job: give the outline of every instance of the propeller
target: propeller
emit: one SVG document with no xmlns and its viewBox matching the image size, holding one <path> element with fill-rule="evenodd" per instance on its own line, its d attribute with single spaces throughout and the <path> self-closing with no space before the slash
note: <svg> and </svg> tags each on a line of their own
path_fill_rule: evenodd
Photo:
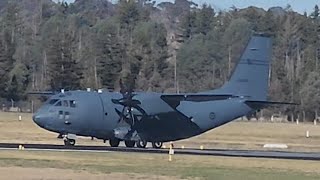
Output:
<svg viewBox="0 0 320 180">
<path fill-rule="evenodd" d="M 128 123 L 131 127 L 134 126 L 134 125 L 136 118 L 132 112 L 133 108 L 139 111 L 142 115 L 146 115 L 146 113 L 139 105 L 142 103 L 138 100 L 132 98 L 136 95 L 133 92 L 132 88 L 126 88 L 123 83 L 121 78 L 119 82 L 120 86 L 120 93 L 122 94 L 122 98 L 118 99 L 112 99 L 112 101 L 114 104 L 118 104 L 123 106 L 122 110 L 120 112 L 119 110 L 115 108 L 116 113 L 119 115 L 119 123 L 122 119 L 123 120 Z"/>
</svg>

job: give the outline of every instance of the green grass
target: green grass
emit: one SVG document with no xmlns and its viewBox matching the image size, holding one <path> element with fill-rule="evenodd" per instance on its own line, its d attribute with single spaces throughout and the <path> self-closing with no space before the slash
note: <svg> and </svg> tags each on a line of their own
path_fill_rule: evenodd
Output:
<svg viewBox="0 0 320 180">
<path fill-rule="evenodd" d="M 243 179 L 254 180 L 258 179 L 265 180 L 273 179 L 290 180 L 298 180 L 302 179 L 311 180 L 315 180 L 320 178 L 320 171 L 318 168 L 318 162 L 308 161 L 275 160 L 265 159 L 230 158 L 222 157 L 189 156 L 181 155 L 174 155 L 174 162 L 168 162 L 166 155 L 152 154 L 120 153 L 107 152 L 105 153 L 69 152 L 41 152 L 19 151 L 0 151 L 0 167 L 21 167 L 46 168 L 69 169 L 77 171 L 86 171 L 92 173 L 120 173 L 131 174 L 156 175 L 171 177 L 193 179 L 217 179 L 226 180 Z"/>
<path fill-rule="evenodd" d="M 83 171 L 93 173 L 115 173 L 132 174 L 140 174 L 147 175 L 153 178 L 161 175 L 167 177 L 195 179 L 219 179 L 226 180 L 243 179 L 254 180 L 258 179 L 267 180 L 288 179 L 292 180 L 299 179 L 320 179 L 320 175 L 319 162 L 311 161 L 278 160 L 268 159 L 214 157 L 212 156 L 196 156 L 174 155 L 174 162 L 168 162 L 167 155 L 159 154 L 111 153 L 55 152 L 7 151 L 0 151 L 0 167 L 13 167 L 33 168 L 37 170 L 49 168 L 66 169 L 71 169 L 80 173 Z M 207 148 L 261 149 L 264 143 L 284 143 L 289 145 L 289 151 L 313 151 L 320 152 L 320 125 L 315 126 L 311 124 L 276 123 L 260 122 L 233 122 L 208 132 L 196 137 L 181 141 L 175 142 L 175 147 L 179 147 L 183 145 L 187 148 L 203 146 Z M 56 134 L 47 131 L 40 128 L 31 121 L 31 114 L 22 114 L 22 121 L 18 121 L 18 113 L 0 113 L 0 142 L 31 143 L 41 143 L 62 144 L 61 140 L 56 138 Z M 86 145 L 105 145 L 100 141 L 96 140 L 92 141 L 88 138 L 81 138 L 77 140 L 77 144 Z M 310 130 L 310 138 L 305 138 L 305 131 Z"/>
</svg>

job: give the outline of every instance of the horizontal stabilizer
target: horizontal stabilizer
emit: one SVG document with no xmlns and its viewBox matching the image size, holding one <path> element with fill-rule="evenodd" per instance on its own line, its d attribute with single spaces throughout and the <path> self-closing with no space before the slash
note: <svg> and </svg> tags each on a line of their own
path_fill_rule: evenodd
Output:
<svg viewBox="0 0 320 180">
<path fill-rule="evenodd" d="M 237 96 L 229 95 L 221 95 L 203 94 L 196 94 L 184 95 L 180 95 L 174 94 L 176 95 L 162 95 L 161 98 L 163 100 L 174 109 L 178 106 L 179 106 L 180 102 L 183 101 L 201 102 L 212 101 L 223 100 L 235 97 Z"/>
<path fill-rule="evenodd" d="M 250 107 L 254 109 L 260 109 L 264 108 L 268 106 L 281 105 L 300 105 L 296 103 L 283 102 L 279 102 L 267 101 L 251 101 L 249 100 L 244 102 Z"/>
</svg>

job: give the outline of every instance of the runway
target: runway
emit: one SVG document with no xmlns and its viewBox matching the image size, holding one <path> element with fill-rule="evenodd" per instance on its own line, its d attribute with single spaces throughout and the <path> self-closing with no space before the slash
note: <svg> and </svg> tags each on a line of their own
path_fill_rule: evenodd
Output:
<svg viewBox="0 0 320 180">
<path fill-rule="evenodd" d="M 246 150 L 242 150 L 220 149 L 206 149 L 202 150 L 198 149 L 178 149 L 173 149 L 175 154 L 195 155 L 218 156 L 238 157 L 257 158 L 263 158 L 282 159 L 303 160 L 307 160 L 320 161 L 320 153 L 306 152 L 296 152 L 274 151 L 268 151 Z M 18 150 L 20 144 L 24 146 L 24 150 L 35 151 L 67 151 L 84 152 L 82 151 L 89 152 L 124 152 L 147 153 L 162 153 L 168 154 L 169 149 L 159 149 L 147 148 L 143 149 L 139 148 L 135 148 L 117 147 L 117 148 L 106 146 L 67 146 L 62 145 L 42 144 L 28 144 L 6 143 L 0 143 L 0 150 Z"/>
</svg>

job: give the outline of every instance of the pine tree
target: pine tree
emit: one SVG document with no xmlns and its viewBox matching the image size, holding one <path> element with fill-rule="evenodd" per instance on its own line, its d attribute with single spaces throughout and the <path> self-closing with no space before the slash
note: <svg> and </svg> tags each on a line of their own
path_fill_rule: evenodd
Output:
<svg viewBox="0 0 320 180">
<path fill-rule="evenodd" d="M 122 66 L 122 57 L 124 52 L 124 48 L 121 43 L 119 37 L 117 33 L 119 28 L 113 20 L 103 21 L 96 27 L 97 31 L 96 35 L 95 53 L 96 61 L 98 62 L 97 67 L 98 71 L 98 75 L 101 80 L 101 86 L 107 88 L 112 89 L 119 85 L 118 82 L 119 77 Z"/>
<path fill-rule="evenodd" d="M 8 55 L 8 52 L 6 51 L 3 38 L 1 38 L 0 41 L 0 96 L 2 97 L 6 97 L 7 95 L 7 93 L 6 92 L 9 79 L 9 73 L 13 65 L 11 61 L 11 59 Z M 2 37 L 1 35 L 0 37 Z"/>
<path fill-rule="evenodd" d="M 81 80 L 83 77 L 82 69 L 79 63 L 73 57 L 71 47 L 71 37 L 66 31 L 62 34 L 58 34 L 57 36 L 50 37 L 50 43 L 47 52 L 48 59 L 49 63 L 49 67 L 50 83 L 51 89 L 56 90 L 64 89 L 69 90 L 81 89 Z"/>
<path fill-rule="evenodd" d="M 311 17 L 314 19 L 318 19 L 318 18 L 320 14 L 319 6 L 317 5 L 315 5 L 314 10 L 311 14 Z"/>
</svg>

